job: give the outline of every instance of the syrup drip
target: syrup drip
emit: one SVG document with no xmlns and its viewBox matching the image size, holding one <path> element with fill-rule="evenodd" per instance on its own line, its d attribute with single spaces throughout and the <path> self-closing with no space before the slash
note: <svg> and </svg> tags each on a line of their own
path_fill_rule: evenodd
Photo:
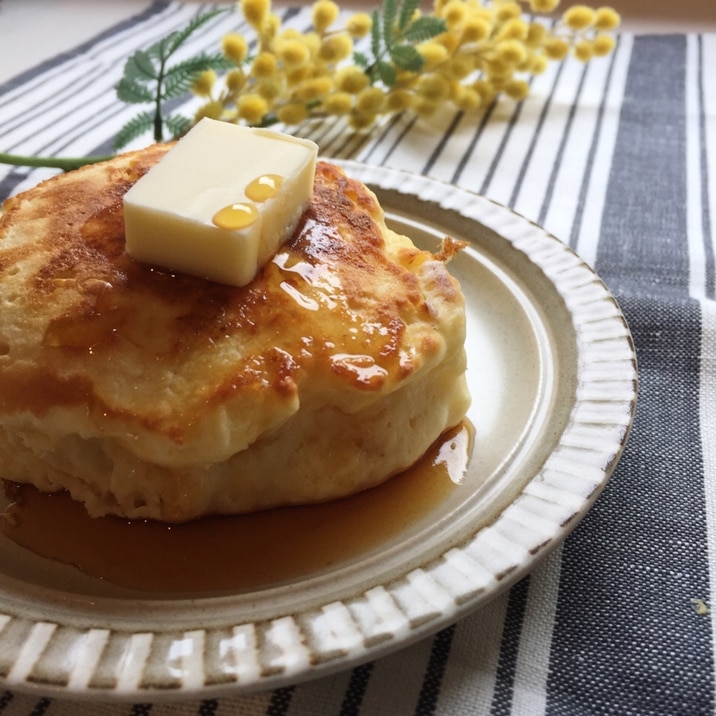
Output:
<svg viewBox="0 0 716 716">
<path fill-rule="evenodd" d="M 253 203 L 243 202 L 237 202 L 220 209 L 212 218 L 212 222 L 219 228 L 230 230 L 240 230 L 253 224 L 258 219 L 259 211 Z M 260 203 L 276 196 L 283 181 L 283 177 L 275 174 L 263 174 L 251 181 L 244 190 L 245 196 L 252 202 Z"/>
<path fill-rule="evenodd" d="M 262 202 L 267 200 L 276 196 L 283 181 L 283 177 L 276 174 L 265 174 L 258 177 L 248 184 L 245 190 L 245 194 L 248 199 L 257 202 Z"/>
<path fill-rule="evenodd" d="M 352 374 L 359 385 L 378 387 L 382 386 L 385 382 L 389 374 L 387 370 L 376 363 L 373 357 L 369 355 L 339 353 L 331 356 L 331 363 L 335 370 Z"/>
<path fill-rule="evenodd" d="M 418 463 L 374 488 L 343 499 L 315 505 L 280 508 L 244 515 L 225 517 L 209 517 L 182 524 L 168 524 L 143 520 L 131 521 L 115 517 L 89 518 L 83 507 L 64 493 L 43 494 L 31 486 L 9 483 L 5 488 L 12 501 L 0 521 L 0 531 L 7 537 L 43 557 L 74 565 L 89 575 L 128 588 L 156 592 L 198 592 L 247 591 L 305 577 L 372 550 L 424 519 L 444 500 L 460 488 L 470 454 L 474 432 L 466 422 L 442 435 Z"/>
<path fill-rule="evenodd" d="M 248 203 L 238 202 L 229 205 L 219 210 L 212 218 L 212 222 L 219 228 L 230 230 L 237 230 L 245 228 L 253 224 L 257 220 L 259 213 L 255 205 Z"/>
</svg>

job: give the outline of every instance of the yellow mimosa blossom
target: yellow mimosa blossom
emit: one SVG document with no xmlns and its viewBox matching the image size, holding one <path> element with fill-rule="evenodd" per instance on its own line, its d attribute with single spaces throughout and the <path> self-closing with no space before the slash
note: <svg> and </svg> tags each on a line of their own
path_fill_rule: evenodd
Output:
<svg viewBox="0 0 716 716">
<path fill-rule="evenodd" d="M 586 62 L 592 58 L 594 54 L 594 44 L 591 40 L 582 39 L 575 44 L 574 51 L 575 57 L 581 61 Z"/>
<path fill-rule="evenodd" d="M 506 84 L 504 88 L 504 92 L 513 99 L 518 100 L 522 100 L 526 98 L 529 92 L 529 85 L 526 81 L 513 79 Z"/>
<path fill-rule="evenodd" d="M 460 34 L 456 32 L 453 33 L 447 32 L 440 35 L 434 39 L 434 42 L 440 44 L 451 54 L 457 50 L 460 44 Z"/>
<path fill-rule="evenodd" d="M 255 88 L 256 93 L 269 103 L 273 102 L 281 97 L 284 90 L 284 85 L 278 78 L 267 78 L 256 83 Z"/>
<path fill-rule="evenodd" d="M 341 35 L 335 35 L 327 37 L 322 42 L 317 55 L 323 60 L 327 62 L 334 63 L 339 62 L 349 57 L 353 50 L 353 43 L 352 38 L 348 35 L 345 34 Z"/>
<path fill-rule="evenodd" d="M 525 43 L 527 47 L 534 49 L 540 46 L 544 40 L 547 34 L 547 28 L 540 23 L 534 22 L 529 24 L 527 36 L 525 39 Z"/>
<path fill-rule="evenodd" d="M 340 10 L 337 4 L 331 0 L 318 0 L 313 4 L 311 16 L 313 25 L 318 33 L 322 33 L 337 20 Z"/>
<path fill-rule="evenodd" d="M 277 70 L 277 60 L 276 56 L 269 52 L 264 52 L 259 53 L 255 58 L 252 64 L 252 74 L 257 78 L 267 78 L 273 76 Z"/>
<path fill-rule="evenodd" d="M 479 42 L 489 37 L 492 30 L 492 25 L 490 21 L 483 17 L 471 16 L 466 19 L 462 29 L 461 43 L 464 44 Z"/>
<path fill-rule="evenodd" d="M 349 18 L 346 24 L 346 31 L 353 37 L 357 39 L 364 37 L 370 32 L 372 25 L 372 19 L 369 14 L 361 12 L 355 14 Z"/>
<path fill-rule="evenodd" d="M 277 116 L 280 121 L 288 125 L 297 124 L 305 120 L 308 116 L 308 110 L 305 104 L 296 102 L 293 102 L 280 107 L 277 112 Z"/>
<path fill-rule="evenodd" d="M 222 51 L 227 57 L 238 65 L 242 63 L 246 57 L 248 52 L 248 44 L 244 37 L 237 33 L 228 33 L 222 39 Z"/>
<path fill-rule="evenodd" d="M 605 31 L 613 30 L 620 24 L 620 16 L 615 10 L 609 7 L 601 7 L 596 10 L 594 20 L 594 26 L 596 30 Z"/>
<path fill-rule="evenodd" d="M 271 11 L 271 0 L 239 0 L 238 6 L 256 35 L 251 41 L 238 33 L 226 33 L 221 42 L 222 53 L 237 66 L 218 79 L 213 70 L 199 75 L 192 86 L 196 95 L 209 99 L 196 114 L 237 122 L 268 125 L 278 121 L 290 126 L 314 117 L 343 117 L 355 131 L 371 127 L 380 117 L 409 111 L 425 116 L 447 107 L 466 112 L 481 111 L 502 96 L 518 102 L 527 98 L 530 88 L 529 77 L 544 72 L 550 62 L 587 60 L 609 54 L 616 45 L 612 32 L 619 24 L 619 14 L 610 7 L 591 8 L 580 4 L 566 9 L 559 20 L 536 17 L 540 13 L 554 13 L 560 0 L 434 0 L 432 18 L 426 10 L 415 10 L 410 19 L 400 12 L 404 0 L 396 0 L 395 13 L 346 12 L 342 19 L 341 7 L 333 0 L 314 0 L 310 10 L 312 28 L 282 27 L 280 17 Z M 415 20 L 428 23 L 412 34 L 406 31 Z M 223 80 L 224 90 L 214 87 Z"/>
<path fill-rule="evenodd" d="M 255 28 L 260 29 L 270 10 L 270 0 L 240 0 L 240 8 L 246 20 Z"/>
<path fill-rule="evenodd" d="M 201 73 L 194 81 L 192 87 L 193 93 L 199 96 L 210 97 L 212 89 L 217 79 L 216 71 L 212 70 L 208 70 Z"/>
<path fill-rule="evenodd" d="M 457 54 L 446 63 L 443 71 L 449 78 L 457 80 L 462 80 L 469 76 L 475 69 L 475 59 L 472 55 L 466 54 Z"/>
<path fill-rule="evenodd" d="M 414 94 L 408 90 L 400 88 L 402 89 L 393 89 L 386 95 L 386 109 L 391 112 L 397 113 L 402 112 L 412 107 L 414 100 Z"/>
<path fill-rule="evenodd" d="M 335 76 L 335 85 L 337 89 L 353 94 L 356 94 L 365 88 L 369 83 L 369 79 L 364 72 L 355 66 L 348 66 L 338 70 Z"/>
<path fill-rule="evenodd" d="M 615 48 L 615 41 L 613 36 L 600 33 L 594 37 L 593 44 L 594 55 L 599 57 L 607 55 Z"/>
<path fill-rule="evenodd" d="M 328 114 L 337 115 L 347 114 L 353 109 L 354 103 L 354 96 L 345 92 L 336 92 L 329 95 L 323 100 L 323 107 Z"/>
<path fill-rule="evenodd" d="M 434 102 L 439 102 L 443 101 L 449 96 L 450 90 L 450 83 L 448 79 L 437 73 L 425 75 L 419 79 L 416 89 L 417 94 L 420 98 Z"/>
<path fill-rule="evenodd" d="M 352 113 L 349 118 L 349 126 L 353 129 L 358 131 L 369 128 L 376 122 L 376 115 Z"/>
<path fill-rule="evenodd" d="M 570 47 L 568 42 L 561 38 L 555 37 L 551 37 L 546 39 L 543 45 L 545 56 L 550 59 L 555 60 L 561 60 L 565 58 L 569 52 Z"/>
<path fill-rule="evenodd" d="M 427 41 L 417 48 L 424 61 L 423 70 L 431 70 L 448 59 L 450 54 L 445 46 L 435 41 Z"/>
<path fill-rule="evenodd" d="M 510 65 L 516 65 L 524 61 L 527 55 L 527 51 L 523 43 L 516 40 L 506 40 L 501 42 L 496 46 L 495 50 L 498 61 Z"/>
<path fill-rule="evenodd" d="M 464 111 L 468 111 L 476 109 L 481 105 L 481 97 L 473 87 L 459 85 L 459 90 L 453 100 L 457 108 Z"/>
<path fill-rule="evenodd" d="M 210 101 L 203 105 L 196 111 L 194 119 L 197 122 L 206 117 L 212 119 L 220 119 L 224 111 L 223 104 L 218 100 L 216 101 Z"/>
<path fill-rule="evenodd" d="M 259 124 L 268 110 L 268 106 L 266 100 L 258 94 L 246 94 L 239 98 L 237 105 L 238 114 L 240 118 L 245 120 L 248 124 L 253 125 Z"/>
<path fill-rule="evenodd" d="M 433 115 L 441 106 L 441 102 L 432 100 L 425 97 L 417 96 L 413 108 L 418 115 L 426 117 Z"/>
<path fill-rule="evenodd" d="M 495 15 L 499 22 L 505 22 L 510 19 L 521 17 L 522 9 L 518 2 L 505 2 L 496 5 L 495 10 Z"/>
<path fill-rule="evenodd" d="M 266 16 L 260 28 L 262 44 L 266 44 L 277 35 L 281 22 L 280 17 L 272 13 Z"/>
<path fill-rule="evenodd" d="M 466 4 L 461 0 L 449 0 L 442 9 L 442 18 L 445 20 L 448 30 L 455 30 L 459 29 L 466 17 L 468 12 Z"/>
<path fill-rule="evenodd" d="M 247 78 L 243 71 L 236 69 L 228 72 L 225 77 L 225 84 L 230 93 L 235 93 L 240 91 L 246 84 Z"/>
<path fill-rule="evenodd" d="M 559 5 L 560 0 L 529 0 L 530 9 L 534 12 L 539 13 L 549 13 L 554 11 Z"/>
<path fill-rule="evenodd" d="M 297 98 L 305 102 L 316 100 L 329 93 L 332 88 L 332 82 L 330 78 L 326 77 L 319 77 L 305 80 L 297 89 L 296 94 Z"/>
<path fill-rule="evenodd" d="M 385 94 L 379 87 L 367 87 L 358 94 L 356 98 L 356 107 L 360 113 L 377 115 L 381 110 L 385 101 Z"/>
<path fill-rule="evenodd" d="M 307 63 L 298 65 L 288 68 L 285 72 L 285 78 L 288 85 L 293 86 L 299 84 L 309 78 L 311 70 L 311 68 Z"/>
<path fill-rule="evenodd" d="M 547 68 L 548 64 L 547 59 L 544 55 L 534 55 L 531 59 L 529 70 L 530 73 L 536 75 L 542 74 Z"/>
<path fill-rule="evenodd" d="M 308 47 L 299 39 L 289 38 L 291 39 L 282 39 L 277 42 L 276 49 L 277 58 L 282 62 L 290 66 L 302 65 L 308 61 L 310 57 L 310 52 Z"/>
<path fill-rule="evenodd" d="M 582 5 L 576 5 L 569 8 L 564 12 L 563 19 L 566 25 L 573 30 L 582 30 L 593 24 L 596 18 L 596 13 L 592 8 Z"/>
<path fill-rule="evenodd" d="M 529 24 L 521 18 L 512 18 L 503 24 L 498 33 L 498 39 L 502 40 L 506 40 L 510 39 L 519 41 L 523 41 L 527 39 L 529 31 Z"/>
<path fill-rule="evenodd" d="M 485 106 L 491 103 L 496 94 L 495 90 L 491 83 L 484 79 L 480 79 L 475 81 L 472 87 L 479 96 L 481 100 L 481 105 Z"/>
</svg>

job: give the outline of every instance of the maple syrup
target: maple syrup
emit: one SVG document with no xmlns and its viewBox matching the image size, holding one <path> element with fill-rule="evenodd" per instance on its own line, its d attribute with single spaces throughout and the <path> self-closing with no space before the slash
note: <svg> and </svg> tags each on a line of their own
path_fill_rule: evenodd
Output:
<svg viewBox="0 0 716 716">
<path fill-rule="evenodd" d="M 283 180 L 282 176 L 275 174 L 263 174 L 249 183 L 245 189 L 245 194 L 249 200 L 258 202 L 262 202 L 277 196 Z"/>
<path fill-rule="evenodd" d="M 237 230 L 245 228 L 253 224 L 257 221 L 259 214 L 258 210 L 254 204 L 243 202 L 237 202 L 222 208 L 212 218 L 212 222 L 219 228 L 230 230 Z"/>
<path fill-rule="evenodd" d="M 407 470 L 380 485 L 347 498 L 320 504 L 278 508 L 244 515 L 207 517 L 180 525 L 115 517 L 90 518 L 81 504 L 72 500 L 67 493 L 42 493 L 32 486 L 7 483 L 6 488 L 10 502 L 0 521 L 0 531 L 10 539 L 42 557 L 73 565 L 87 574 L 127 588 L 156 592 L 199 592 L 248 591 L 306 577 L 372 550 L 420 521 L 459 488 L 471 453 L 474 429 L 466 422 L 442 435 L 421 460 Z"/>
</svg>

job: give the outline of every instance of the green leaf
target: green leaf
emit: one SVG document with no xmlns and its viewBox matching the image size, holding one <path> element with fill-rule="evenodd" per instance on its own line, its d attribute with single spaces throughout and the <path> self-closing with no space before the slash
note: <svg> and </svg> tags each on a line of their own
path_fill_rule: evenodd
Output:
<svg viewBox="0 0 716 716">
<path fill-rule="evenodd" d="M 390 48 L 393 44 L 395 29 L 395 23 L 398 9 L 397 7 L 396 0 L 384 0 L 382 10 L 382 32 L 383 38 L 386 48 Z"/>
<path fill-rule="evenodd" d="M 389 62 L 381 61 L 376 64 L 375 68 L 377 77 L 387 86 L 391 87 L 395 85 L 397 81 L 397 77 L 395 69 Z"/>
<path fill-rule="evenodd" d="M 151 112 L 146 111 L 139 114 L 125 124 L 116 136 L 113 145 L 115 150 L 121 149 L 132 141 L 153 128 L 154 117 Z"/>
<path fill-rule="evenodd" d="M 175 114 L 165 118 L 165 125 L 171 134 L 173 139 L 177 139 L 188 131 L 192 125 L 192 121 L 188 118 L 184 116 Z"/>
<path fill-rule="evenodd" d="M 157 69 L 148 53 L 142 50 L 137 50 L 129 57 L 125 65 L 124 72 L 124 76 L 130 79 L 137 79 L 152 80 L 157 78 Z"/>
<path fill-rule="evenodd" d="M 443 19 L 427 15 L 418 18 L 410 24 L 402 35 L 404 41 L 413 43 L 420 42 L 430 39 L 446 31 L 447 27 Z"/>
<path fill-rule="evenodd" d="M 368 56 L 364 53 L 357 51 L 355 51 L 353 55 L 353 60 L 355 64 L 359 67 L 363 69 L 367 68 L 370 62 Z"/>
<path fill-rule="evenodd" d="M 164 83 L 161 99 L 167 99 L 177 97 L 190 89 L 192 83 L 200 73 L 209 70 L 221 70 L 233 67 L 233 63 L 220 53 L 210 55 L 203 53 L 178 63 L 165 70 Z"/>
<path fill-rule="evenodd" d="M 408 25 L 412 19 L 416 10 L 420 7 L 421 0 L 404 0 L 400 8 L 398 19 L 398 29 L 402 32 Z"/>
<path fill-rule="evenodd" d="M 161 39 L 147 48 L 146 52 L 151 57 L 157 60 L 161 65 L 165 62 L 169 55 L 167 52 L 167 45 L 171 37 L 171 35 Z"/>
<path fill-rule="evenodd" d="M 196 30 L 219 14 L 230 10 L 230 8 L 220 8 L 192 18 L 185 28 L 181 30 L 173 32 L 151 45 L 146 51 L 149 56 L 156 59 L 162 66 L 169 58 Z"/>
<path fill-rule="evenodd" d="M 154 98 L 153 94 L 147 86 L 141 84 L 136 80 L 125 77 L 122 77 L 116 87 L 117 96 L 121 101 L 132 104 L 151 102 Z"/>
<path fill-rule="evenodd" d="M 148 130 L 153 130 L 156 141 L 161 140 L 162 128 L 166 125 L 174 135 L 186 131 L 188 120 L 176 116 L 166 120 L 162 115 L 162 102 L 181 95 L 188 90 L 195 77 L 201 72 L 211 69 L 228 69 L 232 64 L 221 54 L 200 54 L 166 69 L 166 64 L 169 57 L 198 29 L 221 13 L 230 12 L 231 8 L 223 7 L 195 16 L 183 30 L 174 32 L 151 45 L 148 49 L 136 51 L 126 62 L 123 75 L 116 87 L 118 99 L 128 103 L 153 103 L 153 111 L 142 112 L 123 127 L 115 138 L 115 148 L 122 148 Z"/>
<path fill-rule="evenodd" d="M 415 47 L 411 45 L 395 45 L 390 52 L 390 57 L 395 66 L 401 70 L 412 72 L 419 72 L 424 63 L 424 59 Z"/>
<path fill-rule="evenodd" d="M 167 37 L 163 47 L 164 55 L 165 59 L 175 52 L 194 32 L 218 15 L 232 9 L 225 7 L 212 10 L 201 15 L 195 16 L 187 25 L 184 29 L 172 33 Z"/>
<path fill-rule="evenodd" d="M 371 50 L 374 60 L 376 60 L 380 57 L 381 51 L 381 18 L 377 9 L 375 9 L 372 14 L 371 37 Z"/>
</svg>

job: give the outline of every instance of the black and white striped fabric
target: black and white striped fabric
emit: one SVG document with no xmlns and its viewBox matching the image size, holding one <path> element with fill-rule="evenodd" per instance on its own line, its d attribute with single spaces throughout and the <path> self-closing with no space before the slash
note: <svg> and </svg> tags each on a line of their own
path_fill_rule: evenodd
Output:
<svg viewBox="0 0 716 716">
<path fill-rule="evenodd" d="M 337 122 L 302 126 L 298 132 L 319 142 L 323 155 L 389 166 L 426 175 L 487 195 L 542 225 L 570 245 L 595 268 L 619 301 L 635 338 L 640 365 L 640 398 L 631 438 L 610 484 L 577 530 L 526 578 L 482 609 L 431 638 L 385 658 L 318 681 L 241 697 L 168 704 L 113 704 L 71 703 L 39 696 L 0 691 L 0 716 L 169 715 L 399 716 L 403 714 L 576 716 L 596 714 L 695 716 L 715 713 L 716 467 L 716 271 L 714 256 L 716 195 L 716 34 L 620 36 L 614 54 L 586 66 L 570 59 L 536 78 L 524 103 L 500 102 L 479 116 L 447 110 L 428 121 L 401 115 L 364 136 L 349 135 Z M 24 154 L 69 156 L 108 152 L 115 132 L 134 112 L 117 101 L 113 89 L 128 54 L 181 27 L 205 5 L 155 2 L 148 10 L 76 49 L 0 86 L 0 150 Z M 238 16 L 222 15 L 203 28 L 186 50 L 215 49 L 223 33 L 240 27 Z M 50 172 L 0 166 L 0 199 L 35 183 Z M 309 27 L 308 9 L 277 8 L 287 25 Z"/>
</svg>

